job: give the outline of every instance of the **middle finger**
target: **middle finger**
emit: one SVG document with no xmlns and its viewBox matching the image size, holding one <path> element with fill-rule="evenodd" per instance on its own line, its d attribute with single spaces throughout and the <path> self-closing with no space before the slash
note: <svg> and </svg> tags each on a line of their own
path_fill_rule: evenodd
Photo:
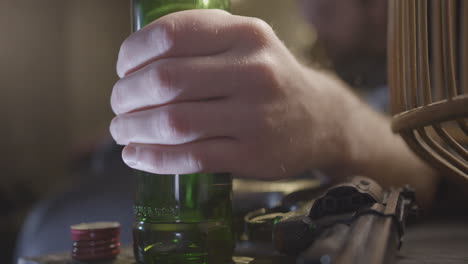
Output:
<svg viewBox="0 0 468 264">
<path fill-rule="evenodd" d="M 236 87 L 240 87 L 240 79 L 235 77 L 235 69 L 229 67 L 229 63 L 226 62 L 227 58 L 219 57 L 195 57 L 191 58 L 176 58 L 162 59 L 152 63 L 120 80 L 114 86 L 111 98 L 111 105 L 113 110 L 117 115 L 130 112 L 141 109 L 158 106 L 171 103 L 211 99 L 212 98 L 226 97 L 231 96 Z"/>
<path fill-rule="evenodd" d="M 150 144 L 171 145 L 177 145 L 199 140 L 203 139 L 221 137 L 236 138 L 239 128 L 239 124 L 246 119 L 244 111 L 236 111 L 233 103 L 221 98 L 220 100 L 216 100 L 197 102 L 188 102 L 173 104 L 120 115 L 113 119 L 110 127 L 111 133 L 118 144 L 125 145 L 132 143 Z"/>
</svg>

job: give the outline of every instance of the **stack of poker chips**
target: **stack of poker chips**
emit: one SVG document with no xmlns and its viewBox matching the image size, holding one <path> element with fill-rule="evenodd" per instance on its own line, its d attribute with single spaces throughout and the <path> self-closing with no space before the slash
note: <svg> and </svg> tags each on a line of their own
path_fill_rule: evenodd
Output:
<svg viewBox="0 0 468 264">
<path fill-rule="evenodd" d="M 96 222 L 92 223 L 83 223 L 70 226 L 73 243 L 72 250 L 72 258 L 76 260 L 83 261 L 106 260 L 115 258 L 120 252 L 120 224 L 116 222 Z"/>
</svg>

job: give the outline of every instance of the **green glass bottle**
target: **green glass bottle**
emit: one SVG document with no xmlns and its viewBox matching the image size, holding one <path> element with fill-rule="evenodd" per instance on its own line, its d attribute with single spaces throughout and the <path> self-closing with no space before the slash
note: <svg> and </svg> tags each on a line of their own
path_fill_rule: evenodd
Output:
<svg viewBox="0 0 468 264">
<path fill-rule="evenodd" d="M 136 171 L 137 183 L 134 209 L 136 218 L 133 231 L 134 254 L 138 263 L 151 264 L 222 264 L 231 263 L 234 246 L 234 237 L 232 231 L 232 208 L 231 204 L 232 178 L 227 174 L 156 175 L 144 172 Z M 210 8 L 229 9 L 229 0 L 132 0 L 133 31 L 137 30 L 160 17 L 173 12 L 191 9 L 205 9 Z"/>
</svg>

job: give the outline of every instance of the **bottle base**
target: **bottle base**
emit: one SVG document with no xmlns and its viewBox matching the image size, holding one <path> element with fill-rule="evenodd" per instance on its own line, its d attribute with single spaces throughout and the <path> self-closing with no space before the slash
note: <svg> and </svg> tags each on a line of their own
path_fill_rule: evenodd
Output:
<svg viewBox="0 0 468 264">
<path fill-rule="evenodd" d="M 150 264 L 231 264 L 233 251 L 234 247 L 232 234 L 229 225 L 214 221 L 212 222 L 184 223 L 152 223 L 136 222 L 133 233 L 134 241 L 134 252 L 137 263 Z"/>
</svg>

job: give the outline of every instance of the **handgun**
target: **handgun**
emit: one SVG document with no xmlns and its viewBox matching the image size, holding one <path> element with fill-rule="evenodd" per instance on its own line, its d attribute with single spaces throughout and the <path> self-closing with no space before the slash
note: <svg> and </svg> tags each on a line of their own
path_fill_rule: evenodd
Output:
<svg viewBox="0 0 468 264">
<path fill-rule="evenodd" d="M 330 263 L 339 264 L 347 264 L 358 263 L 363 264 L 392 263 L 396 255 L 397 250 L 401 247 L 407 216 L 417 211 L 414 191 L 409 186 L 384 190 L 381 186 L 371 179 L 357 176 L 350 180 L 327 189 L 315 199 L 303 202 L 301 207 L 295 211 L 285 212 L 258 211 L 253 214 L 247 215 L 245 220 L 252 226 L 261 224 L 269 227 L 272 235 L 272 241 L 276 249 L 282 253 L 288 255 L 296 256 L 296 264 L 326 264 Z"/>
</svg>

